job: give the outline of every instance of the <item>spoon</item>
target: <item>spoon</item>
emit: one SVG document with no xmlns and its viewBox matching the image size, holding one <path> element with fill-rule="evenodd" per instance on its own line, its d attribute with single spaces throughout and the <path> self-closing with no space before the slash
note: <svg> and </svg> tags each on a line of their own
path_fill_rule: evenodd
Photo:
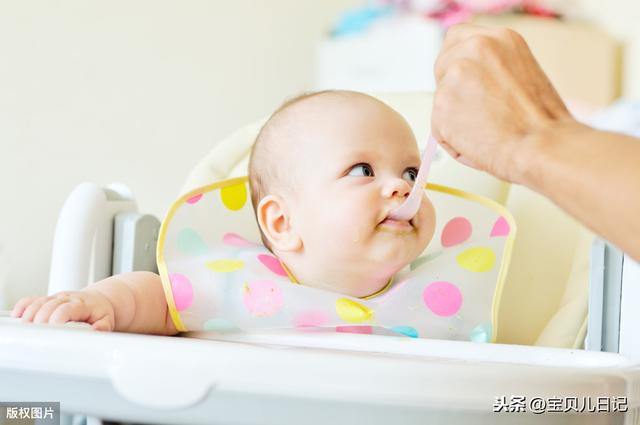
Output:
<svg viewBox="0 0 640 425">
<path fill-rule="evenodd" d="M 390 212 L 389 217 L 392 219 L 400 221 L 407 221 L 415 216 L 420 206 L 424 188 L 432 161 L 436 150 L 437 144 L 434 138 L 430 136 L 422 158 L 420 167 L 413 187 L 407 199 L 399 206 Z"/>
</svg>

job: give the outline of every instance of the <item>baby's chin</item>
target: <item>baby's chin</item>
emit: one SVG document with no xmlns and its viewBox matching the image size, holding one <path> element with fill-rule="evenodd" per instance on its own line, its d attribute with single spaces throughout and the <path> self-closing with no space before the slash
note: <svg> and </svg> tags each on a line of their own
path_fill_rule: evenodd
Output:
<svg viewBox="0 0 640 425">
<path fill-rule="evenodd" d="M 383 267 L 379 273 L 395 274 L 416 259 L 424 250 L 426 246 L 416 239 L 403 241 L 401 236 L 392 236 L 390 240 L 378 241 L 383 243 L 380 243 L 370 253 L 369 261 L 372 267 Z"/>
<path fill-rule="evenodd" d="M 357 298 L 365 298 L 376 294 L 380 292 L 387 286 L 390 281 L 388 281 L 383 284 L 370 287 L 356 287 L 352 288 L 348 287 L 337 287 L 329 289 L 330 291 L 352 297 Z"/>
<path fill-rule="evenodd" d="M 394 276 L 410 263 L 410 260 L 392 265 L 388 264 L 378 270 L 373 271 L 374 277 L 367 279 L 356 276 L 352 277 L 346 277 L 342 285 L 336 285 L 332 290 L 340 293 L 359 298 L 371 296 L 385 289 L 391 283 Z M 369 281 L 364 284 L 363 281 Z"/>
</svg>

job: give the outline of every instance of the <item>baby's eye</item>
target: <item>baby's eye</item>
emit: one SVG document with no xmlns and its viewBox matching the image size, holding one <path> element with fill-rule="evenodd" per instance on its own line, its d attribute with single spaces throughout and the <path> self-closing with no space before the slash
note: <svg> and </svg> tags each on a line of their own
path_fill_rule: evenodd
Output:
<svg viewBox="0 0 640 425">
<path fill-rule="evenodd" d="M 348 175 L 355 176 L 363 176 L 370 177 L 374 176 L 373 168 L 368 164 L 364 163 L 363 163 L 356 165 L 352 167 L 348 174 Z"/>
<path fill-rule="evenodd" d="M 416 168 L 412 167 L 407 169 L 406 169 L 402 177 L 410 181 L 411 182 L 415 182 L 417 175 L 418 171 Z"/>
</svg>

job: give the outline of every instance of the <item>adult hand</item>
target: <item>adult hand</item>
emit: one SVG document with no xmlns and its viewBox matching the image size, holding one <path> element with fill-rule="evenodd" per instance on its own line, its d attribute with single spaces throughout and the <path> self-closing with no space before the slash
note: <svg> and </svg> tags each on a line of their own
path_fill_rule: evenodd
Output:
<svg viewBox="0 0 640 425">
<path fill-rule="evenodd" d="M 526 141 L 529 136 L 567 122 L 575 122 L 557 93 L 537 63 L 523 38 L 513 30 L 487 28 L 474 25 L 462 24 L 453 27 L 447 32 L 441 52 L 435 65 L 435 75 L 437 83 L 432 112 L 432 134 L 445 149 L 455 158 L 466 164 L 512 182 L 520 183 L 522 171 L 530 157 Z"/>
<path fill-rule="evenodd" d="M 574 120 L 534 58 L 522 37 L 508 29 L 492 29 L 471 25 L 461 25 L 450 28 L 435 67 L 437 85 L 432 116 L 432 134 L 449 153 L 462 162 L 508 181 L 525 185 L 550 199 L 593 231 L 616 245 L 640 262 L 640 222 L 637 218 L 640 211 L 640 139 L 590 128 Z"/>
</svg>

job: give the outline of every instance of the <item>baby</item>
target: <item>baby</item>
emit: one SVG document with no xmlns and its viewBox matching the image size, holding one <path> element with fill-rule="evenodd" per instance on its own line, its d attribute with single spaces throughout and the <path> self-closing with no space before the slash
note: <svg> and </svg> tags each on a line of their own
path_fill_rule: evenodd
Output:
<svg viewBox="0 0 640 425">
<path fill-rule="evenodd" d="M 415 217 L 408 221 L 398 221 L 388 218 L 389 213 L 406 199 L 416 178 L 420 158 L 415 136 L 402 116 L 382 102 L 365 94 L 345 91 L 325 91 L 297 97 L 281 106 L 270 118 L 260 131 L 251 154 L 249 172 L 252 201 L 264 244 L 281 260 L 297 281 L 305 285 L 359 297 L 374 296 L 390 284 L 393 276 L 421 254 L 433 235 L 435 223 L 434 208 L 425 195 Z M 169 335 L 178 333 L 169 314 L 160 276 L 147 272 L 134 272 L 111 277 L 93 284 L 81 291 L 59 293 L 52 296 L 23 298 L 13 307 L 12 316 L 39 323 L 87 322 L 96 329 Z"/>
</svg>

